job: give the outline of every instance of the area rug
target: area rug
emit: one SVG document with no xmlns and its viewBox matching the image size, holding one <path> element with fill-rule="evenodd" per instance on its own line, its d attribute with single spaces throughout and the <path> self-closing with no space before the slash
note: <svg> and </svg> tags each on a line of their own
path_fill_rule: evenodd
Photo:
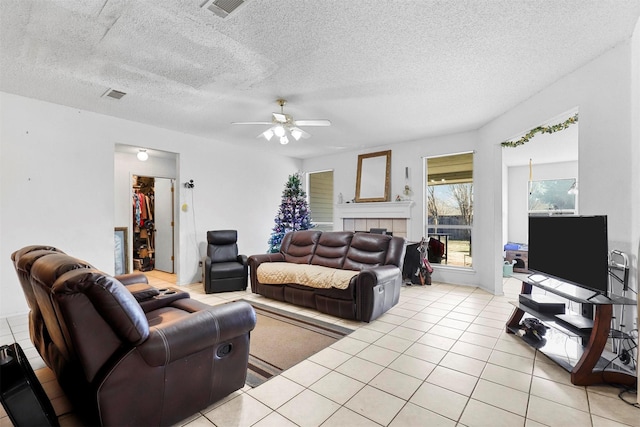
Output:
<svg viewBox="0 0 640 427">
<path fill-rule="evenodd" d="M 250 334 L 250 352 L 246 384 L 252 387 L 256 387 L 272 377 L 304 360 L 352 332 L 353 330 L 265 305 L 245 300 L 252 305 L 256 313 L 257 321 L 255 329 Z"/>
</svg>

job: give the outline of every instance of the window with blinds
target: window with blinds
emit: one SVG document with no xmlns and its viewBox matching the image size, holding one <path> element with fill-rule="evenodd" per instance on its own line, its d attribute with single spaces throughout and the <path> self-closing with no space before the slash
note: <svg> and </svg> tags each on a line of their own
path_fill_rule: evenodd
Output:
<svg viewBox="0 0 640 427">
<path fill-rule="evenodd" d="M 308 175 L 308 195 L 312 221 L 316 229 L 324 231 L 333 231 L 333 206 L 334 202 L 333 191 L 333 171 L 322 171 L 320 172 L 310 172 Z"/>
</svg>

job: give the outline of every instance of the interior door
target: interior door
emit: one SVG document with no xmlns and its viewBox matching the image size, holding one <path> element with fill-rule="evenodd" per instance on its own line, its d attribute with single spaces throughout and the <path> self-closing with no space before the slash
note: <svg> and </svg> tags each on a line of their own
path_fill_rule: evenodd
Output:
<svg viewBox="0 0 640 427">
<path fill-rule="evenodd" d="M 173 196 L 174 180 L 166 178 L 155 178 L 154 187 L 154 194 L 155 200 L 154 205 L 155 245 L 155 269 L 170 273 L 174 273 L 174 220 L 173 214 L 174 208 L 174 200 Z"/>
</svg>

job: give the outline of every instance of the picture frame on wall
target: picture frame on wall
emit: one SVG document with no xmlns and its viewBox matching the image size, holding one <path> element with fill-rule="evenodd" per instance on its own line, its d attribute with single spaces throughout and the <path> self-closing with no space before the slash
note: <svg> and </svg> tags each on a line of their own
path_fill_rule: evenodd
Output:
<svg viewBox="0 0 640 427">
<path fill-rule="evenodd" d="M 391 150 L 358 155 L 358 159 L 356 183 L 356 202 L 388 202 L 390 199 L 390 181 L 391 159 Z"/>
<path fill-rule="evenodd" d="M 114 275 L 129 274 L 128 255 L 128 227 L 116 227 L 114 231 L 114 254 L 115 262 Z"/>
</svg>

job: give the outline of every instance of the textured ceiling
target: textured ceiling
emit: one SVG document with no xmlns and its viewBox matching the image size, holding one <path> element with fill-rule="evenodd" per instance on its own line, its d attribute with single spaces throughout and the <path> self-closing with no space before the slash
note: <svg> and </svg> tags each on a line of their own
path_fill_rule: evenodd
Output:
<svg viewBox="0 0 640 427">
<path fill-rule="evenodd" d="M 640 14 L 639 0 L 348 0 L 251 0 L 224 20 L 200 7 L 202 0 L 0 0 L 0 90 L 228 142 L 247 148 L 268 144 L 278 153 L 300 158 L 413 140 L 445 133 L 476 129 L 629 37 Z M 330 119 L 331 128 L 305 128 L 313 138 L 283 145 L 254 138 L 265 129 L 259 126 L 232 126 L 234 121 L 267 121 L 278 108 L 275 100 L 282 96 L 289 101 L 284 110 L 298 119 Z M 110 88 L 128 93 L 119 101 L 101 96 Z"/>
</svg>

